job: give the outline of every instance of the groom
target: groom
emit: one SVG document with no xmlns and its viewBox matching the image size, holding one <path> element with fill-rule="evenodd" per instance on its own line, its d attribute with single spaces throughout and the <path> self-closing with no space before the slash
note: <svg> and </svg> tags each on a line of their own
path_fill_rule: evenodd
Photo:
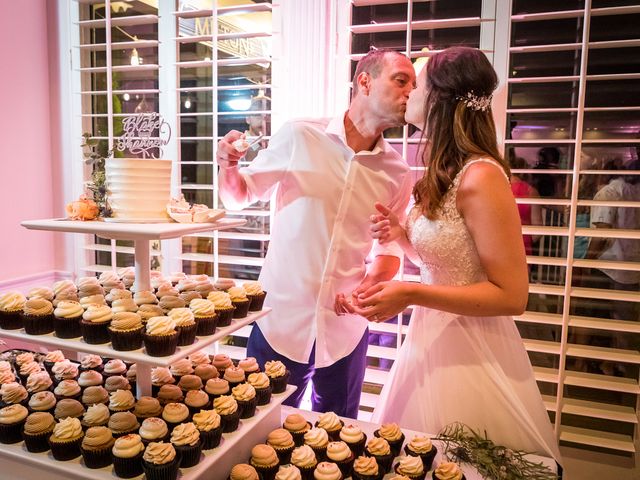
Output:
<svg viewBox="0 0 640 480">
<path fill-rule="evenodd" d="M 260 276 L 263 288 L 269 292 L 266 303 L 273 311 L 254 326 L 247 345 L 247 355 L 255 357 L 261 365 L 270 360 L 281 360 L 291 372 L 289 382 L 299 387 L 286 403 L 298 407 L 309 380 L 313 382 L 312 406 L 315 411 L 333 411 L 339 415 L 356 418 L 365 370 L 368 332 L 366 319 L 351 313 L 341 292 L 352 292 L 392 278 L 399 268 L 401 251 L 396 245 L 373 245 L 368 231 L 372 205 L 380 199 L 400 217 L 404 216 L 412 185 L 409 168 L 401 157 L 381 136 L 385 129 L 403 125 L 407 99 L 415 84 L 415 73 L 411 62 L 402 54 L 389 50 L 373 50 L 360 60 L 354 76 L 352 101 L 347 113 L 332 119 L 295 120 L 288 122 L 271 138 L 268 148 L 261 151 L 249 166 L 239 170 L 238 162 L 242 155 L 231 144 L 240 137 L 240 132 L 231 131 L 218 143 L 217 158 L 220 168 L 220 196 L 226 208 L 239 209 L 259 200 L 268 201 L 275 191 L 275 208 L 270 245 Z M 365 260 L 370 252 L 372 260 L 367 269 Z"/>
</svg>

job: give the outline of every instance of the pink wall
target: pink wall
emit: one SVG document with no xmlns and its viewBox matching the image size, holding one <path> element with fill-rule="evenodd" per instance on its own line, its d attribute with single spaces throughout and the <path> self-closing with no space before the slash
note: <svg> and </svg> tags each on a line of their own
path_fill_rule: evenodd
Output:
<svg viewBox="0 0 640 480">
<path fill-rule="evenodd" d="M 55 25 L 55 21 L 48 21 L 47 0 L 25 0 L 11 8 L 4 8 L 0 20 L 0 63 L 3 67 L 0 86 L 0 281 L 25 276 L 56 269 L 62 262 L 53 255 L 60 239 L 50 233 L 29 231 L 19 225 L 20 220 L 46 218 L 62 215 L 62 206 L 56 204 L 59 198 L 59 179 L 54 179 L 52 166 L 60 161 L 52 152 L 57 151 L 58 137 L 52 142 L 51 114 L 57 112 L 57 105 L 50 105 L 52 99 L 56 99 L 56 84 L 52 82 L 49 67 L 49 57 L 53 64 L 58 57 L 50 52 L 55 46 L 48 23 Z"/>
</svg>

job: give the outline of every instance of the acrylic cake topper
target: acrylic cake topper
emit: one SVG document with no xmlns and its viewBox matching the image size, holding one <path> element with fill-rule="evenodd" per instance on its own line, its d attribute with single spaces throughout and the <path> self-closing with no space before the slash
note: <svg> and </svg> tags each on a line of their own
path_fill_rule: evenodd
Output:
<svg viewBox="0 0 640 480">
<path fill-rule="evenodd" d="M 143 158 L 162 158 L 162 147 L 168 144 L 171 136 L 171 129 L 169 124 L 156 112 L 124 117 L 123 126 L 124 133 L 117 139 L 116 149 L 120 151 L 127 149 L 134 155 L 141 154 Z M 159 157 L 156 157 L 151 151 L 157 148 Z M 157 130 L 157 137 L 153 137 L 152 133 Z"/>
</svg>

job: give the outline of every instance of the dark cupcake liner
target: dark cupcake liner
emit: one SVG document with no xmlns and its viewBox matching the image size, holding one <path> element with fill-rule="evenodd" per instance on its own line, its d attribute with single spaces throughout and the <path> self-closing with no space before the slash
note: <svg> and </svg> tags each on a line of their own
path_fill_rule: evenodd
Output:
<svg viewBox="0 0 640 480">
<path fill-rule="evenodd" d="M 352 470 L 352 477 L 350 477 L 354 480 L 382 480 L 384 476 L 384 474 L 379 468 L 379 473 L 376 475 L 366 475 L 360 474 L 354 470 L 353 472 Z"/>
<path fill-rule="evenodd" d="M 366 433 L 365 435 L 363 431 L 363 438 L 359 441 L 356 443 L 351 443 L 345 442 L 351 450 L 356 458 L 364 454 L 365 445 L 366 445 L 367 438 Z"/>
<path fill-rule="evenodd" d="M 353 465 L 356 457 L 352 454 L 348 459 L 341 461 L 327 460 L 337 464 L 344 478 L 347 478 L 351 476 L 353 469 Z"/>
<path fill-rule="evenodd" d="M 141 475 L 143 472 L 142 464 L 143 452 L 141 452 L 134 457 L 126 458 L 119 457 L 112 455 L 114 471 L 117 476 L 121 478 L 132 478 Z"/>
<path fill-rule="evenodd" d="M 29 315 L 23 313 L 23 318 L 25 333 L 32 335 L 42 335 L 54 332 L 54 318 L 53 314 L 43 315 Z"/>
<path fill-rule="evenodd" d="M 405 438 L 405 436 L 403 432 L 400 438 L 400 439 L 393 441 L 386 439 L 389 444 L 391 451 L 392 455 L 395 457 L 399 455 L 403 445 Z M 374 436 L 377 437 L 381 437 L 379 433 L 379 429 L 378 429 L 374 431 Z"/>
<path fill-rule="evenodd" d="M 238 429 L 240 417 L 240 413 L 238 409 L 237 411 L 233 413 L 228 415 L 224 415 L 220 414 L 221 420 L 222 429 L 223 433 L 229 433 L 234 431 Z"/>
<path fill-rule="evenodd" d="M 266 405 L 270 403 L 272 392 L 272 388 L 273 387 L 269 386 L 268 387 L 260 389 L 255 389 L 256 393 L 257 405 L 260 406 Z"/>
<path fill-rule="evenodd" d="M 291 463 L 291 457 L 292 453 L 295 448 L 295 445 L 287 448 L 279 448 L 273 447 L 278 457 L 280 465 L 285 465 Z"/>
<path fill-rule="evenodd" d="M 327 449 L 327 445 L 323 446 L 325 447 L 318 447 L 310 446 L 310 447 L 314 452 L 318 463 L 323 462 L 328 460 L 326 455 Z"/>
<path fill-rule="evenodd" d="M 108 445 L 110 446 L 101 449 L 91 450 L 87 450 L 81 447 L 80 448 L 84 463 L 87 468 L 94 469 L 106 467 L 112 464 L 112 456 L 111 449 L 112 445 Z"/>
<path fill-rule="evenodd" d="M 222 429 L 223 428 L 219 427 L 214 429 L 206 431 L 200 431 L 200 436 L 202 443 L 202 450 L 209 450 L 217 447 L 220 443 L 222 435 Z"/>
<path fill-rule="evenodd" d="M 202 442 L 200 439 L 197 444 L 193 446 L 189 445 L 182 445 L 178 446 L 174 445 L 176 451 L 181 459 L 180 462 L 180 468 L 188 468 L 193 466 L 199 463 L 201 455 L 202 449 Z"/>
<path fill-rule="evenodd" d="M 51 452 L 54 458 L 59 461 L 65 461 L 73 459 L 78 457 L 81 455 L 80 448 L 82 440 L 82 436 L 77 439 L 72 441 L 60 442 L 54 442 L 49 439 L 49 445 L 51 449 Z"/>
<path fill-rule="evenodd" d="M 172 355 L 175 351 L 177 347 L 178 335 L 177 330 L 175 333 L 168 335 L 164 335 L 160 336 L 156 335 L 149 335 L 143 332 L 144 343 L 147 355 L 158 357 Z"/>
<path fill-rule="evenodd" d="M 117 431 L 113 431 L 112 429 L 112 434 L 115 440 L 116 439 L 126 435 L 133 434 L 137 434 L 139 426 L 139 425 L 134 428 L 129 430 L 119 432 Z"/>
<path fill-rule="evenodd" d="M 251 462 L 251 466 L 253 466 L 259 475 L 261 480 L 274 480 L 277 473 L 279 469 L 279 462 L 272 466 L 258 466 Z"/>
<path fill-rule="evenodd" d="M 29 406 L 27 406 L 29 413 L 29 414 L 38 412 L 42 412 L 49 413 L 52 415 L 54 415 L 55 409 L 55 403 L 54 406 L 47 409 L 35 409 Z M 57 400 L 56 403 L 57 405 Z"/>
<path fill-rule="evenodd" d="M 145 327 L 140 327 L 139 329 L 126 331 L 117 331 L 110 329 L 108 329 L 112 347 L 116 351 L 129 351 L 141 348 L 143 342 L 142 333 Z"/>
<path fill-rule="evenodd" d="M 380 471 L 384 474 L 389 473 L 391 470 L 394 457 L 392 454 L 384 455 L 373 455 L 365 449 L 365 455 L 375 458 L 378 465 Z"/>
<path fill-rule="evenodd" d="M 80 323 L 82 335 L 85 342 L 89 344 L 101 344 L 108 343 L 110 340 L 108 327 L 110 323 L 110 321 L 98 323 L 82 321 Z"/>
<path fill-rule="evenodd" d="M 306 432 L 312 428 L 311 422 L 307 422 L 307 424 L 308 428 L 302 431 L 293 432 L 293 431 L 288 430 L 292 437 L 294 441 L 295 446 L 298 447 L 302 446 L 304 443 L 304 436 Z M 286 428 L 283 423 L 282 428 L 286 429 Z"/>
<path fill-rule="evenodd" d="M 240 400 L 236 400 L 237 402 L 240 413 L 240 418 L 243 419 L 251 418 L 255 415 L 257 404 L 257 398 L 255 397 L 247 401 Z"/>
<path fill-rule="evenodd" d="M 198 324 L 199 323 L 195 322 L 191 325 L 185 326 L 180 326 L 176 327 L 178 334 L 177 346 L 184 346 L 193 344 L 195 340 L 196 334 L 198 328 Z"/>
<path fill-rule="evenodd" d="M 424 466 L 424 470 L 427 471 L 431 470 L 432 465 L 434 460 L 437 453 L 437 449 L 435 445 L 432 445 L 432 449 L 428 452 L 424 454 L 417 453 L 409 449 L 408 445 L 404 445 L 404 452 L 409 456 L 419 456 L 422 461 Z"/>
<path fill-rule="evenodd" d="M 400 473 L 398 470 L 399 463 L 394 466 L 394 472 L 399 475 L 403 475 L 411 480 L 421 480 L 425 479 L 426 475 L 426 470 L 424 470 L 422 474 L 418 475 L 410 475 L 406 473 Z"/>
<path fill-rule="evenodd" d="M 435 469 L 432 473 L 431 478 L 434 480 L 440 480 L 439 477 L 436 476 Z M 460 480 L 466 480 L 466 477 L 463 473 L 462 476 Z"/>
<path fill-rule="evenodd" d="M 12 444 L 17 443 L 23 440 L 22 435 L 23 427 L 26 421 L 26 418 L 21 421 L 17 423 L 11 424 L 0 424 L 0 443 L 7 444 Z"/>
<path fill-rule="evenodd" d="M 169 430 L 168 432 L 165 436 L 161 438 L 147 439 L 143 437 L 141 437 L 142 444 L 146 447 L 149 443 L 156 442 L 160 442 L 169 443 L 171 435 L 171 434 Z"/>
<path fill-rule="evenodd" d="M 187 405 L 191 418 L 192 416 L 200 412 L 202 410 L 208 410 L 212 408 L 211 400 L 204 405 L 202 406 L 193 406 Z"/>
<path fill-rule="evenodd" d="M 314 472 L 317 465 L 317 463 L 310 467 L 303 467 L 296 465 L 296 466 L 300 471 L 302 480 L 314 480 Z"/>
<path fill-rule="evenodd" d="M 218 315 L 214 313 L 214 315 L 209 317 L 200 317 L 196 318 L 197 330 L 197 336 L 207 336 L 212 335 L 215 333 L 218 323 Z"/>
<path fill-rule="evenodd" d="M 7 330 L 14 330 L 22 328 L 24 324 L 22 316 L 22 309 L 17 311 L 0 311 L 0 328 Z"/>
<path fill-rule="evenodd" d="M 247 296 L 250 300 L 250 305 L 248 310 L 251 312 L 254 312 L 262 310 L 265 298 L 266 298 L 267 292 L 263 292 L 257 295 L 253 295 L 247 294 Z"/>
<path fill-rule="evenodd" d="M 175 480 L 178 474 L 180 463 L 180 454 L 176 450 L 176 458 L 170 463 L 161 465 L 149 463 L 142 459 L 142 465 L 145 475 L 146 480 Z"/>
<path fill-rule="evenodd" d="M 174 428 L 183 423 L 186 423 L 191 421 L 191 415 L 189 415 L 189 416 L 182 420 L 178 422 L 170 422 L 166 420 L 165 419 L 165 423 L 166 423 L 170 433 L 174 430 Z"/>
<path fill-rule="evenodd" d="M 231 301 L 235 309 L 233 313 L 233 318 L 243 318 L 247 316 L 249 311 L 250 303 L 251 303 L 249 299 L 242 301 Z"/>
<path fill-rule="evenodd" d="M 231 393 L 231 389 L 229 389 L 226 393 L 216 394 L 212 394 L 210 393 L 205 391 L 209 396 L 210 400 L 212 403 L 213 405 L 214 400 L 219 397 L 225 395 L 230 395 Z"/>
<path fill-rule="evenodd" d="M 76 338 L 82 336 L 82 330 L 81 325 L 82 315 L 77 317 L 65 318 L 54 317 L 54 327 L 55 335 L 60 338 L 67 339 L 72 338 Z"/>
<path fill-rule="evenodd" d="M 30 452 L 35 453 L 45 452 L 50 449 L 49 445 L 48 440 L 53 430 L 52 429 L 49 431 L 34 435 L 29 434 L 25 432 L 22 433 L 23 441 L 24 439 L 26 449 Z"/>
<path fill-rule="evenodd" d="M 290 375 L 290 371 L 286 370 L 285 374 L 279 377 L 269 377 L 270 381 L 270 384 L 272 388 L 272 393 L 275 394 L 283 393 L 286 389 L 288 381 Z"/>
<path fill-rule="evenodd" d="M 325 429 L 329 438 L 329 441 L 341 441 L 340 437 L 340 433 L 342 429 L 344 426 L 344 421 L 340 420 L 340 428 L 333 430 L 330 431 Z M 316 422 L 314 426 L 320 428 L 322 427 L 318 427 L 318 422 Z"/>
<path fill-rule="evenodd" d="M 220 309 L 216 309 L 216 313 L 218 316 L 218 321 L 217 326 L 218 328 L 222 327 L 226 327 L 230 325 L 232 320 L 234 317 L 235 308 L 233 305 L 232 307 Z"/>
</svg>

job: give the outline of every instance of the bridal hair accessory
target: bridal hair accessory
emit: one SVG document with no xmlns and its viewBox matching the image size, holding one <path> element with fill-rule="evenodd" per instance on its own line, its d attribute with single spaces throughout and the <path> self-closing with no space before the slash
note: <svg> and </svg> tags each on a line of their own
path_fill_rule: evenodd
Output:
<svg viewBox="0 0 640 480">
<path fill-rule="evenodd" d="M 475 95 L 473 91 L 469 91 L 465 96 L 455 96 L 456 100 L 463 102 L 467 108 L 470 108 L 475 111 L 487 111 L 491 105 L 492 95 L 486 96 L 479 96 Z"/>
</svg>

